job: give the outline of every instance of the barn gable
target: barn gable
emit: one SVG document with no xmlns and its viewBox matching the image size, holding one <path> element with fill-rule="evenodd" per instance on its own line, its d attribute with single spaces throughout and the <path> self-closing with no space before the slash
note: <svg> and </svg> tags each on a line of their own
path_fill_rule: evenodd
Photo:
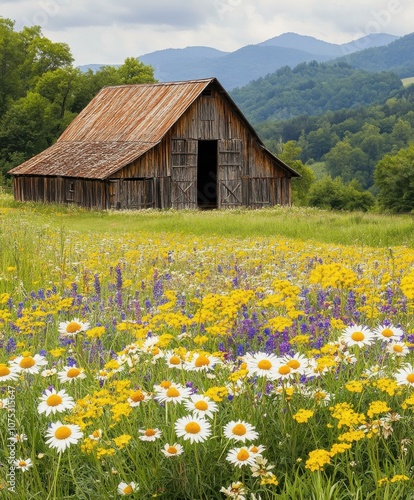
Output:
<svg viewBox="0 0 414 500">
<path fill-rule="evenodd" d="M 15 198 L 21 200 L 39 200 L 49 202 L 69 202 L 88 207 L 107 208 L 219 208 L 235 206 L 259 206 L 291 203 L 290 180 L 299 175 L 267 150 L 252 127 L 216 79 L 210 79 L 156 84 L 128 85 L 104 88 L 73 121 L 53 146 L 13 169 Z"/>
</svg>

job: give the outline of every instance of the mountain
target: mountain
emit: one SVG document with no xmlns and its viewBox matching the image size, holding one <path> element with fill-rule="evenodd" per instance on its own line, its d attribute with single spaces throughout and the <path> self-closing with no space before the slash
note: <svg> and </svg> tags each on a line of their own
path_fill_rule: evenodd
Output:
<svg viewBox="0 0 414 500">
<path fill-rule="evenodd" d="M 275 46 L 303 50 L 310 53 L 328 56 L 332 58 L 338 57 L 369 48 L 386 45 L 399 38 L 393 35 L 382 33 L 368 35 L 359 39 L 346 43 L 340 45 L 326 42 L 310 36 L 306 36 L 293 33 L 286 33 L 257 44 L 263 46 Z"/>
<path fill-rule="evenodd" d="M 372 34 L 345 44 L 332 44 L 309 36 L 305 36 L 293 33 L 286 33 L 255 45 L 245 46 L 233 52 L 224 52 L 207 47 L 189 47 L 182 49 L 168 49 L 138 56 L 141 61 L 154 67 L 155 77 L 160 81 L 170 81 L 192 79 L 216 76 L 225 88 L 230 90 L 245 85 L 253 80 L 271 73 L 284 66 L 294 67 L 299 63 L 313 61 L 322 62 L 374 46 L 382 46 L 399 38 L 388 34 Z"/>
<path fill-rule="evenodd" d="M 410 77 L 414 75 L 414 32 L 396 40 L 385 46 L 369 48 L 359 52 L 347 55 L 335 61 L 343 61 L 356 68 L 365 69 L 369 71 L 393 71 L 398 74 L 401 78 Z"/>
</svg>

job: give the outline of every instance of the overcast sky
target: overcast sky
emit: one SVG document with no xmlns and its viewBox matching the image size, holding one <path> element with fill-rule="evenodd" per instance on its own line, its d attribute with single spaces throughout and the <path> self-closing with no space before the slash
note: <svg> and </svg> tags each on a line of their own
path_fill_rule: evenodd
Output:
<svg viewBox="0 0 414 500">
<path fill-rule="evenodd" d="M 290 32 L 313 36 L 322 40 L 335 43 L 349 42 L 368 34 L 382 32 L 400 36 L 413 32 L 414 0 L 181 0 L 0 0 L 0 15 L 13 20 L 18 31 L 24 26 L 40 25 L 45 36 L 56 42 L 66 42 L 70 46 L 76 65 L 95 63 L 100 64 L 121 64 L 126 57 L 139 56 L 160 49 L 202 45 L 226 51 L 233 51 L 245 45 L 258 43 L 283 33 Z"/>
</svg>

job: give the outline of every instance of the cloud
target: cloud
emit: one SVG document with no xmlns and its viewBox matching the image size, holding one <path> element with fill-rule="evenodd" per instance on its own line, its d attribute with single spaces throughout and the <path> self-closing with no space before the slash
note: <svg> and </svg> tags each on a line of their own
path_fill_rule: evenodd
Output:
<svg viewBox="0 0 414 500">
<path fill-rule="evenodd" d="M 410 0 L 329 0 L 290 0 L 286 3 L 272 0 L 21 0 L 0 0 L 0 11 L 2 15 L 16 21 L 16 29 L 31 25 L 40 25 L 44 34 L 53 41 L 69 43 L 77 64 L 101 63 L 112 64 L 121 63 L 126 57 L 142 55 L 157 50 L 195 45 L 205 45 L 225 51 L 232 51 L 248 44 L 255 44 L 289 31 L 311 36 L 335 43 L 349 42 L 368 34 L 382 31 L 397 35 L 402 35 L 412 32 L 412 20 L 414 16 L 414 2 Z"/>
</svg>

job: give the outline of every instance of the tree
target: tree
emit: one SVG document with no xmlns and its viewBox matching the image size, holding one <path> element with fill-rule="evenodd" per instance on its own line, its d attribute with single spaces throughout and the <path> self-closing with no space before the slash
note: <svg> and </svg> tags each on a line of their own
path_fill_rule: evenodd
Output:
<svg viewBox="0 0 414 500">
<path fill-rule="evenodd" d="M 356 211 L 354 210 L 367 211 L 374 206 L 375 200 L 372 194 L 367 191 L 363 191 L 355 180 L 348 184 L 345 184 L 340 177 L 333 179 L 328 176 L 314 183 L 310 189 L 309 194 L 309 205 L 317 207 L 327 209 Z"/>
<path fill-rule="evenodd" d="M 300 205 L 306 205 L 309 190 L 315 178 L 312 170 L 308 166 L 304 165 L 299 158 L 301 154 L 301 148 L 297 145 L 296 141 L 289 141 L 283 145 L 278 155 L 281 160 L 301 175 L 301 178 L 292 178 L 292 198 L 295 204 Z"/>
<path fill-rule="evenodd" d="M 379 188 L 378 201 L 382 210 L 386 211 L 403 213 L 414 211 L 414 145 L 404 149 L 400 150 L 396 155 L 386 155 L 376 166 L 374 174 L 375 185 Z"/>
</svg>

